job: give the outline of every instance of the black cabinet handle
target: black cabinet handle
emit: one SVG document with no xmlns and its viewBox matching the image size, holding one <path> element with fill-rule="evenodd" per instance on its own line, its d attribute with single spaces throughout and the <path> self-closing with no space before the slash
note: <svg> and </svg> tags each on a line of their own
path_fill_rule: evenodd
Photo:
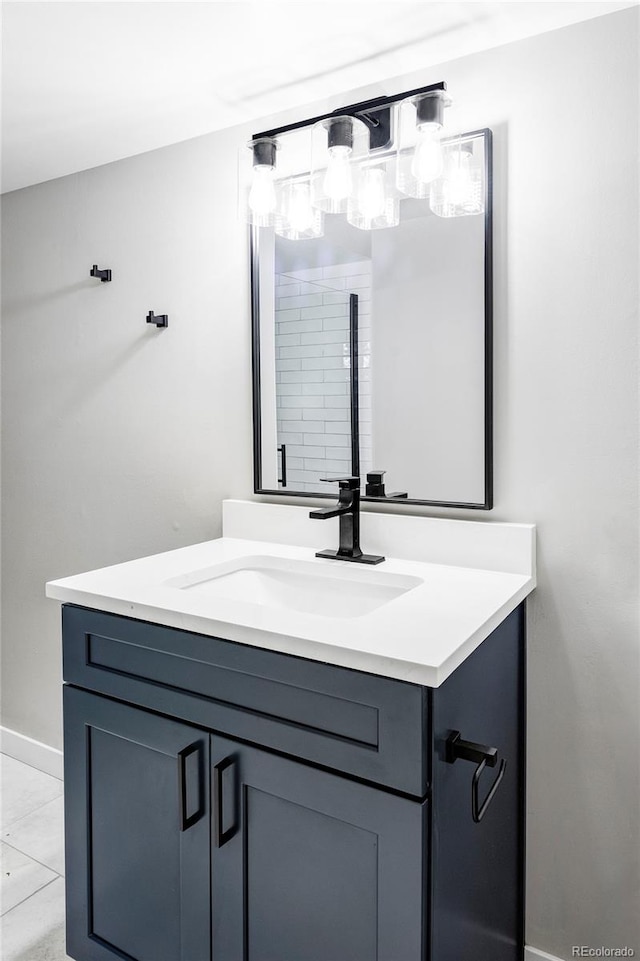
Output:
<svg viewBox="0 0 640 961">
<path fill-rule="evenodd" d="M 214 825 L 214 842 L 216 847 L 222 847 L 237 831 L 235 777 L 235 756 L 229 756 L 213 767 L 213 792 L 215 808 Z M 231 815 L 231 823 L 226 828 L 226 819 L 227 815 Z"/>
<path fill-rule="evenodd" d="M 472 815 L 474 822 L 479 823 L 484 816 L 488 807 L 496 793 L 506 771 L 506 759 L 501 760 L 497 776 L 482 804 L 479 800 L 479 785 L 481 777 L 486 767 L 495 767 L 498 760 L 498 753 L 496 748 L 463 740 L 458 731 L 452 731 L 447 739 L 445 754 L 445 762 L 452 763 L 459 759 L 470 761 L 478 765 L 472 779 Z"/>
<path fill-rule="evenodd" d="M 180 832 L 185 831 L 198 821 L 202 814 L 204 808 L 202 767 L 203 769 L 202 747 L 201 742 L 197 741 L 180 751 L 177 756 L 178 765 L 179 804 Z M 193 780 L 194 776 L 196 781 L 197 805 L 194 811 L 190 815 L 188 782 Z"/>
</svg>

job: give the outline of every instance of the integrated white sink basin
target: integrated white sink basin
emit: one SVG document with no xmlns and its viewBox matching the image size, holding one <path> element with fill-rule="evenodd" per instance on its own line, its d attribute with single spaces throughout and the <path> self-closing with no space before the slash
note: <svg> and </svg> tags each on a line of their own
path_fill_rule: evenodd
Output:
<svg viewBox="0 0 640 961">
<path fill-rule="evenodd" d="M 329 561 L 310 561 L 255 555 L 197 570 L 166 581 L 166 586 L 212 598 L 243 602 L 334 618 L 351 618 L 366 615 L 423 584 L 422 578 L 406 575 L 390 574 L 359 567 L 351 562 Z"/>
<path fill-rule="evenodd" d="M 47 595 L 61 601 L 198 634 L 226 640 L 437 688 L 535 587 L 535 531 L 531 525 L 476 522 L 367 512 L 362 515 L 362 542 L 368 551 L 385 554 L 386 562 L 374 567 L 315 557 L 318 547 L 338 543 L 338 518 L 320 524 L 309 518 L 309 508 L 241 501 L 224 502 L 223 537 L 47 583 Z"/>
</svg>

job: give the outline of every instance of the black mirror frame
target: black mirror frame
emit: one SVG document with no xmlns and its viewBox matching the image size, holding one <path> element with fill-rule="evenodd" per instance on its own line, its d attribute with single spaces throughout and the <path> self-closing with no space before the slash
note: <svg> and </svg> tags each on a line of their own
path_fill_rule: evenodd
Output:
<svg viewBox="0 0 640 961">
<path fill-rule="evenodd" d="M 491 510 L 494 506 L 493 497 L 493 152 L 492 131 L 488 127 L 463 133 L 465 137 L 480 136 L 484 139 L 485 194 L 484 316 L 485 320 L 484 393 L 484 480 L 485 500 L 481 502 L 461 502 L 408 498 L 397 499 L 361 496 L 361 501 L 389 505 L 411 505 L 455 509 Z M 258 228 L 249 227 L 250 253 L 252 338 L 253 438 L 253 465 L 254 493 L 262 495 L 308 498 L 336 498 L 332 492 L 326 494 L 313 492 L 265 488 L 262 483 L 260 369 L 259 266 Z M 297 126 L 305 126 L 309 121 L 269 132 L 274 135 Z"/>
</svg>

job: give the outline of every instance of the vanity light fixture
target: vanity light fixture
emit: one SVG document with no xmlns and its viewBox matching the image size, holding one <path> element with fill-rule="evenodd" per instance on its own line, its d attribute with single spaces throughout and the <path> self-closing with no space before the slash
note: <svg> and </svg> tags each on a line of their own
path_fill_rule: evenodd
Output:
<svg viewBox="0 0 640 961">
<path fill-rule="evenodd" d="M 397 140 L 396 165 L 396 185 L 401 194 L 427 200 L 430 195 L 431 184 L 441 175 L 443 168 L 443 153 L 440 139 L 444 121 L 444 109 L 451 103 L 443 90 L 433 90 L 406 98 L 399 106 L 399 134 Z"/>
<path fill-rule="evenodd" d="M 347 209 L 347 221 L 355 227 L 365 230 L 379 229 L 395 226 L 399 223 L 400 215 L 399 198 L 386 164 L 382 162 L 372 162 L 359 168 L 357 176 L 357 185 L 353 196 L 350 200 Z"/>
<path fill-rule="evenodd" d="M 278 145 L 275 139 L 264 137 L 252 141 L 250 145 L 252 152 L 252 177 L 247 204 L 248 222 L 256 226 L 275 226 L 276 220 L 277 200 L 275 182 L 276 154 Z"/>
<path fill-rule="evenodd" d="M 345 200 L 351 195 L 353 187 L 351 170 L 349 159 L 353 149 L 353 120 L 349 117 L 331 119 L 327 123 L 328 134 L 327 139 L 328 164 L 323 181 L 324 193 L 333 201 L 339 203 Z"/>
<path fill-rule="evenodd" d="M 465 216 L 483 213 L 485 208 L 484 199 L 483 173 L 481 166 L 474 158 L 474 139 L 465 139 L 459 138 L 444 145 L 443 150 L 443 174 L 431 185 L 430 198 L 430 208 L 436 215 L 444 218 Z"/>
<path fill-rule="evenodd" d="M 282 186 L 281 215 L 275 228 L 276 234 L 291 240 L 307 239 L 324 236 L 324 215 L 322 211 L 312 205 L 311 198 L 311 185 L 308 177 L 289 179 Z"/>
<path fill-rule="evenodd" d="M 323 236 L 325 215 L 344 214 L 351 225 L 364 231 L 399 225 L 402 200 L 405 196 L 427 201 L 434 214 L 446 218 L 484 212 L 483 165 L 473 163 L 473 146 L 468 137 L 455 142 L 441 141 L 445 110 L 450 104 L 444 81 L 391 97 L 385 96 L 345 107 L 328 114 L 258 134 L 245 149 L 240 178 L 243 214 L 253 227 L 273 227 L 278 235 L 294 241 Z"/>
<path fill-rule="evenodd" d="M 324 212 L 333 214 L 346 213 L 354 190 L 354 183 L 359 163 L 366 157 L 368 148 L 368 133 L 365 124 L 355 117 L 345 115 L 326 118 L 313 125 L 312 134 L 311 175 L 312 194 L 311 199 L 313 205 Z"/>
</svg>

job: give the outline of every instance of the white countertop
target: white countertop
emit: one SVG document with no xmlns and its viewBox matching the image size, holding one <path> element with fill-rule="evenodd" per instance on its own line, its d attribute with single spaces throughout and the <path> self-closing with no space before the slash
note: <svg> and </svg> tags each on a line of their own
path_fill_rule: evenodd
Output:
<svg viewBox="0 0 640 961">
<path fill-rule="evenodd" d="M 510 525 L 362 513 L 362 549 L 376 552 L 385 538 L 390 547 L 401 545 L 408 532 L 413 531 L 414 557 L 419 543 L 432 555 L 438 538 L 446 540 L 451 525 L 460 525 L 468 530 L 456 530 L 462 554 L 466 537 L 472 546 L 470 566 L 394 557 L 386 546 L 386 563 L 371 569 L 357 564 L 359 578 L 368 576 L 367 571 L 419 578 L 422 583 L 370 613 L 357 617 L 337 618 L 260 605 L 250 599 L 232 600 L 181 589 L 174 584 L 190 572 L 252 556 L 285 558 L 345 569 L 345 576 L 354 565 L 343 561 L 315 560 L 315 550 L 335 545 L 337 525 L 308 521 L 308 509 L 246 502 L 225 502 L 225 533 L 241 533 L 250 521 L 256 540 L 230 536 L 47 583 L 46 594 L 50 598 L 178 628 L 428 686 L 439 686 L 449 675 L 535 587 L 534 528 L 530 525 Z M 315 547 L 269 541 L 262 538 L 279 526 L 286 541 L 306 541 L 311 530 Z M 478 548 L 478 538 L 487 540 L 487 556 L 495 569 L 481 567 L 483 549 Z M 497 554 L 495 544 L 500 543 L 503 556 Z M 255 523 L 258 513 L 265 523 Z"/>
</svg>

